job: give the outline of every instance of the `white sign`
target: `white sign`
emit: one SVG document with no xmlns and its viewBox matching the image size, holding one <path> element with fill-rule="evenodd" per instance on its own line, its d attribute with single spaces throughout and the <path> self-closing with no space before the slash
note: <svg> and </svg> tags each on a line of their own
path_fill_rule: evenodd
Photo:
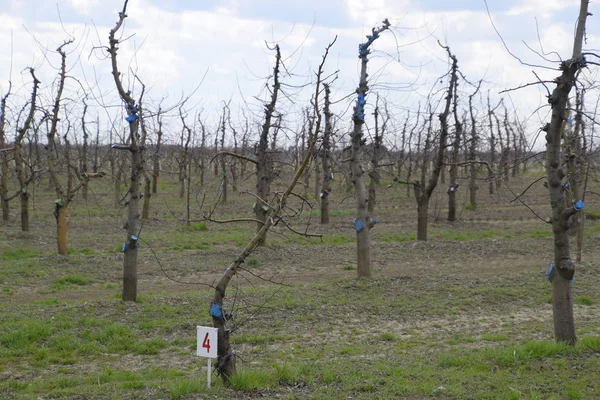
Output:
<svg viewBox="0 0 600 400">
<path fill-rule="evenodd" d="M 213 358 L 217 358 L 218 328 L 197 326 L 197 355 L 201 357 Z"/>
</svg>

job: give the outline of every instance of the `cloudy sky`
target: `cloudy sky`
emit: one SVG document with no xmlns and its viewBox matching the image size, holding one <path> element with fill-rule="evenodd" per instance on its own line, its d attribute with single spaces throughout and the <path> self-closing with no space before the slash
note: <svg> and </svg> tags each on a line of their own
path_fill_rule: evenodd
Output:
<svg viewBox="0 0 600 400">
<path fill-rule="evenodd" d="M 334 99 L 342 99 L 352 93 L 357 83 L 358 68 L 357 47 L 373 26 L 388 17 L 394 28 L 375 43 L 370 68 L 372 89 L 388 99 L 397 116 L 416 105 L 448 69 L 446 53 L 437 44 L 437 40 L 449 45 L 458 58 L 461 70 L 470 81 L 486 80 L 485 91 L 497 98 L 500 90 L 535 80 L 532 67 L 522 65 L 506 51 L 490 23 L 484 0 L 302 0 L 130 0 L 123 38 L 129 39 L 121 45 L 119 62 L 126 82 L 135 94 L 139 89 L 129 73 L 134 70 L 149 87 L 148 102 L 156 105 L 162 99 L 165 106 L 175 103 L 201 84 L 188 103 L 189 108 L 202 109 L 211 124 L 216 125 L 223 101 L 231 99 L 238 119 L 243 109 L 260 114 L 259 99 L 266 98 L 265 79 L 271 73 L 274 57 L 267 45 L 280 44 L 286 67 L 283 81 L 288 83 L 286 103 L 290 115 L 299 111 L 312 89 L 301 86 L 310 83 L 325 47 L 337 35 L 338 39 L 330 54 L 327 73 L 339 71 L 334 86 Z M 68 83 L 73 97 L 86 93 L 93 103 L 115 107 L 119 106 L 105 53 L 99 46 L 106 45 L 109 30 L 113 27 L 122 4 L 122 0 L 2 0 L 0 4 L 0 93 L 5 94 L 10 79 L 16 96 L 26 96 L 30 88 L 30 78 L 25 68 L 34 67 L 49 98 L 59 59 L 54 49 L 66 39 L 75 38 L 69 49 L 69 74 L 75 78 Z M 538 53 L 546 53 L 549 60 L 557 60 L 556 52 L 564 58 L 569 58 L 579 5 L 579 0 L 487 0 L 492 18 L 510 50 L 525 62 L 551 67 L 557 66 L 527 48 L 525 43 Z M 511 94 L 510 100 L 533 125 L 540 123 L 545 114 L 532 112 L 545 101 L 543 91 L 534 88 Z M 597 43 L 598 25 L 591 16 L 588 31 L 588 48 Z M 536 68 L 542 79 L 554 77 L 557 71 Z M 337 104 L 340 115 L 352 105 L 349 98 Z M 591 3 L 591 12 L 600 14 Z M 465 93 L 472 89 L 463 83 Z"/>
</svg>

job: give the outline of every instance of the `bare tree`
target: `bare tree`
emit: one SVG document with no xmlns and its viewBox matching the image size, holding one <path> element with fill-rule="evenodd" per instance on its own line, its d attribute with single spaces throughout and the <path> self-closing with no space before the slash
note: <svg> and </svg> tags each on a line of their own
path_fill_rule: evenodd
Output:
<svg viewBox="0 0 600 400">
<path fill-rule="evenodd" d="M 380 28 L 373 28 L 371 35 L 367 35 L 367 41 L 359 45 L 359 58 L 361 61 L 361 66 L 356 104 L 354 108 L 353 119 L 353 130 L 351 136 L 351 156 L 350 161 L 352 180 L 355 190 L 355 194 L 357 207 L 354 222 L 357 240 L 357 272 L 359 277 L 371 277 L 371 261 L 370 230 L 373 226 L 375 221 L 367 215 L 368 200 L 368 196 L 363 179 L 363 172 L 361 164 L 362 160 L 362 148 L 363 134 L 362 127 L 365 121 L 365 113 L 366 97 L 368 89 L 367 82 L 367 71 L 368 55 L 371 53 L 369 48 L 382 32 L 388 29 L 390 24 L 386 18 Z"/>
<path fill-rule="evenodd" d="M 82 101 L 84 105 L 84 108 L 82 113 L 81 122 L 82 133 L 83 139 L 82 144 L 80 166 L 80 170 L 83 176 L 86 176 L 88 172 L 88 146 L 89 148 L 88 139 L 89 135 L 88 134 L 87 127 L 85 119 L 87 111 L 88 106 L 85 97 Z M 81 191 L 82 198 L 85 200 L 87 199 L 88 185 L 87 179 L 83 184 Z"/>
<path fill-rule="evenodd" d="M 562 61 L 560 65 L 561 75 L 555 79 L 556 86 L 548 98 L 552 111 L 550 123 L 546 124 L 543 129 L 546 133 L 546 154 L 545 167 L 549 197 L 552 213 L 551 221 L 554 240 L 554 267 L 549 272 L 549 278 L 552 284 L 552 297 L 555 340 L 572 344 L 576 343 L 576 336 L 573 309 L 573 297 L 570 282 L 574 275 L 576 266 L 571 259 L 568 233 L 570 226 L 570 218 L 583 208 L 583 203 L 580 199 L 574 205 L 567 205 L 564 188 L 562 181 L 565 175 L 561 166 L 561 142 L 567 118 L 567 105 L 570 91 L 575 84 L 580 70 L 586 66 L 585 56 L 582 52 L 582 47 L 588 13 L 589 0 L 581 0 L 578 20 L 574 40 L 573 53 L 570 59 Z"/>
<path fill-rule="evenodd" d="M 224 383 L 228 384 L 236 371 L 235 356 L 231 349 L 230 332 L 226 327 L 227 320 L 223 305 L 227 288 L 232 278 L 238 273 L 244 260 L 260 245 L 268 231 L 279 218 L 286 205 L 288 199 L 310 162 L 312 152 L 318 139 L 321 120 L 321 114 L 319 108 L 319 96 L 323 67 L 329 50 L 335 41 L 328 45 L 318 70 L 316 86 L 313 104 L 317 121 L 311 145 L 296 173 L 284 192 L 279 196 L 277 201 L 273 206 L 268 208 L 264 221 L 261 228 L 240 253 L 235 261 L 231 263 L 217 284 L 209 312 L 212 318 L 213 326 L 218 329 L 218 355 L 216 369 L 223 379 Z"/>
<path fill-rule="evenodd" d="M 490 167 L 488 171 L 489 192 L 490 196 L 495 194 L 496 182 L 496 177 L 494 173 L 496 160 L 496 142 L 494 132 L 494 127 L 492 119 L 493 111 L 491 107 L 489 94 L 488 92 L 487 102 L 488 110 L 490 142 Z"/>
<path fill-rule="evenodd" d="M 26 163 L 22 153 L 22 148 L 23 140 L 33 122 L 36 109 L 37 91 L 41 82 L 37 79 L 33 68 L 28 68 L 32 77 L 33 83 L 30 104 L 30 108 L 26 118 L 22 126 L 17 129 L 17 134 L 15 140 L 14 151 L 15 169 L 19 185 L 19 189 L 15 195 L 7 199 L 9 200 L 19 195 L 20 201 L 21 227 L 22 231 L 29 231 L 29 185 L 35 177 L 34 169 L 31 165 L 28 172 L 25 168 Z"/>
<path fill-rule="evenodd" d="M 329 224 L 329 197 L 331 193 L 331 185 L 333 178 L 331 163 L 331 146 L 332 124 L 332 114 L 330 106 L 330 95 L 331 93 L 329 84 L 324 83 L 325 94 L 324 103 L 325 128 L 323 134 L 321 154 L 321 158 L 323 173 L 322 189 L 320 194 L 321 204 L 321 224 Z"/>
<path fill-rule="evenodd" d="M 482 81 L 480 80 L 476 89 L 469 97 L 469 114 L 471 122 L 471 132 L 469 145 L 468 158 L 470 163 L 469 168 L 469 194 L 470 206 L 472 210 L 477 210 L 477 191 L 479 188 L 477 182 L 476 152 L 479 142 L 479 137 L 477 133 L 477 122 L 475 118 L 473 103 L 473 98 L 478 92 L 481 86 Z"/>
<path fill-rule="evenodd" d="M 80 176 L 80 182 L 77 186 L 73 186 L 72 173 L 73 167 L 70 162 L 70 156 L 69 151 L 70 144 L 68 138 L 69 128 L 64 136 L 67 176 L 66 190 L 61 183 L 57 171 L 57 156 L 56 139 L 59 117 L 60 119 L 60 104 L 64 89 L 66 77 L 66 54 L 63 48 L 72 43 L 72 40 L 68 40 L 58 47 L 56 51 L 60 54 L 61 60 L 57 85 L 57 90 L 52 109 L 50 119 L 50 128 L 47 134 L 47 150 L 48 170 L 56 195 L 56 199 L 54 203 L 54 213 L 57 223 L 57 250 L 59 255 L 67 255 L 67 227 L 66 214 L 68 206 L 79 189 L 85 185 L 88 179 L 87 173 Z"/>
<path fill-rule="evenodd" d="M 386 106 L 386 114 L 380 127 L 379 122 L 380 113 L 379 106 L 379 95 L 377 95 L 376 106 L 373 114 L 375 122 L 374 133 L 375 133 L 373 142 L 371 148 L 371 158 L 369 176 L 370 180 L 369 185 L 368 213 L 374 213 L 376 202 L 376 190 L 377 186 L 380 182 L 380 178 L 379 163 L 381 156 L 384 135 L 385 133 L 386 127 L 390 117 Z"/>
<path fill-rule="evenodd" d="M 272 154 L 268 152 L 268 143 L 269 133 L 271 126 L 271 121 L 275 112 L 275 109 L 281 84 L 279 78 L 281 59 L 280 46 L 275 46 L 276 59 L 273 71 L 273 83 L 270 103 L 265 106 L 265 116 L 260 135 L 256 153 L 256 192 L 257 200 L 254 205 L 254 210 L 256 217 L 260 222 L 257 225 L 257 232 L 261 231 L 264 225 L 269 208 L 268 204 L 265 202 L 270 191 L 270 185 L 274 178 Z M 264 246 L 266 236 L 259 239 L 259 244 Z"/>
<path fill-rule="evenodd" d="M 6 222 L 9 220 L 10 212 L 8 197 L 8 186 L 9 160 L 6 138 L 6 106 L 7 100 L 11 93 L 12 83 L 10 81 L 8 90 L 1 100 L 0 105 L 0 151 L 2 158 L 2 164 L 0 168 L 0 199 L 2 211 L 2 219 Z"/>
<path fill-rule="evenodd" d="M 221 202 L 226 203 L 228 199 L 228 177 L 226 161 L 226 157 L 220 157 L 221 175 L 221 193 L 220 198 Z M 225 151 L 225 144 L 226 124 L 228 105 L 226 102 L 223 107 L 223 114 L 220 121 L 221 138 L 220 140 L 221 152 Z"/>
<path fill-rule="evenodd" d="M 157 193 L 158 179 L 160 175 L 160 154 L 162 142 L 163 130 L 162 132 L 163 117 L 161 108 L 160 106 L 156 115 L 156 119 L 158 128 L 156 134 L 156 144 L 154 152 L 152 156 L 153 162 L 152 185 L 152 193 L 155 194 Z"/>
<path fill-rule="evenodd" d="M 444 159 L 447 138 L 449 133 L 448 124 L 448 118 L 453 96 L 457 82 L 458 70 L 458 65 L 456 56 L 452 54 L 448 46 L 442 46 L 446 51 L 451 61 L 450 80 L 445 102 L 444 110 L 438 116 L 440 123 L 440 129 L 437 152 L 432 170 L 427 185 L 425 185 L 425 179 L 427 171 L 427 165 L 428 161 L 424 159 L 421 171 L 421 180 L 412 183 L 414 186 L 415 198 L 417 202 L 417 240 L 427 240 L 429 201 L 434 190 L 437 185 Z M 432 111 L 429 114 L 428 130 L 423 157 L 427 154 L 431 141 L 432 119 Z"/>
<path fill-rule="evenodd" d="M 460 148 L 463 135 L 463 125 L 458 116 L 458 89 L 457 91 L 458 84 L 454 84 L 454 92 L 452 110 L 454 120 L 455 132 L 452 145 L 451 162 L 449 173 L 450 183 L 447 191 L 448 197 L 448 213 L 447 220 L 451 222 L 456 221 L 456 195 L 459 184 L 458 185 L 459 156 Z"/>
<path fill-rule="evenodd" d="M 123 246 L 124 258 L 124 264 L 122 297 L 123 301 L 137 301 L 137 260 L 139 243 L 138 214 L 140 195 L 139 185 L 143 172 L 143 148 L 140 144 L 139 125 L 139 113 L 141 113 L 141 104 L 137 105 L 130 92 L 125 90 L 122 84 L 117 62 L 117 54 L 119 41 L 115 36 L 127 16 L 126 11 L 128 0 L 124 0 L 123 10 L 119 14 L 119 18 L 114 28 L 110 30 L 108 51 L 111 61 L 113 78 L 118 92 L 125 105 L 127 115 L 126 119 L 129 125 L 129 144 L 112 144 L 113 149 L 129 151 L 131 158 L 131 168 L 128 207 L 128 216 L 126 224 L 127 236 Z"/>
</svg>

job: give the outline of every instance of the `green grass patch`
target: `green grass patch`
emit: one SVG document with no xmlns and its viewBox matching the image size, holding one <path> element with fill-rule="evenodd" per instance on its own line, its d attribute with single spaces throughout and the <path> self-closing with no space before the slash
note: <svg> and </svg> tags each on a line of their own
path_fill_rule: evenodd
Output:
<svg viewBox="0 0 600 400">
<path fill-rule="evenodd" d="M 36 258 L 40 256 L 39 252 L 35 250 L 25 249 L 19 248 L 17 249 L 7 249 L 0 253 L 0 259 L 7 261 L 14 261 L 23 260 L 31 258 Z"/>
<path fill-rule="evenodd" d="M 547 229 L 543 230 L 537 230 L 531 231 L 526 233 L 525 236 L 529 238 L 545 238 L 552 237 L 553 234 L 551 229 Z"/>
<path fill-rule="evenodd" d="M 592 298 L 585 296 L 576 296 L 574 299 L 574 303 L 580 305 L 584 305 L 588 306 L 594 304 L 594 300 Z"/>
<path fill-rule="evenodd" d="M 238 370 L 237 374 L 231 379 L 231 384 L 233 388 L 240 391 L 249 392 L 259 389 L 267 389 L 274 386 L 277 382 L 274 374 L 268 371 L 253 369 L 244 369 L 242 370 Z"/>
<path fill-rule="evenodd" d="M 72 285 L 84 286 L 89 284 L 91 282 L 87 279 L 79 276 L 73 275 L 68 275 L 63 277 L 56 280 L 54 284 L 59 286 Z"/>
<path fill-rule="evenodd" d="M 600 220 L 600 212 L 590 211 L 586 211 L 586 219 L 592 221 Z"/>
<path fill-rule="evenodd" d="M 207 231 L 208 229 L 208 228 L 206 223 L 201 221 L 202 222 L 193 222 L 189 225 L 191 230 L 196 231 Z"/>
<path fill-rule="evenodd" d="M 173 381 L 168 384 L 168 391 L 171 398 L 175 400 L 178 399 L 186 398 L 190 395 L 203 392 L 206 385 L 198 379 L 178 379 Z"/>
</svg>

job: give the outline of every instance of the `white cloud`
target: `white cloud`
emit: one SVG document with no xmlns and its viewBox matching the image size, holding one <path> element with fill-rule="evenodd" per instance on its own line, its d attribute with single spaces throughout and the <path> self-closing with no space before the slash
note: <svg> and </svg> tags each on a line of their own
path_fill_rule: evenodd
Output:
<svg viewBox="0 0 600 400">
<path fill-rule="evenodd" d="M 428 1 L 412 7 L 408 0 L 374 0 L 370 2 L 347 0 L 340 10 L 344 20 L 343 28 L 262 18 L 244 16 L 237 1 L 225 1 L 212 9 L 176 11 L 149 0 L 130 2 L 122 38 L 136 35 L 120 45 L 119 64 L 126 83 L 133 85 L 130 68 L 136 71 L 148 86 L 148 99 L 159 99 L 168 95 L 171 102 L 198 85 L 208 68 L 207 78 L 193 100 L 214 116 L 221 111 L 222 101 L 233 97 L 234 103 L 243 104 L 243 100 L 250 101 L 259 116 L 263 108 L 253 97 L 266 98 L 265 80 L 272 72 L 274 57 L 264 41 L 279 41 L 284 59 L 297 50 L 286 63 L 292 76 L 282 78 L 288 83 L 300 85 L 310 80 L 325 47 L 337 33 L 339 39 L 329 55 L 329 72 L 340 70 L 333 92 L 340 98 L 352 93 L 356 86 L 358 71 L 357 46 L 385 16 L 396 26 L 375 42 L 369 66 L 373 89 L 380 90 L 399 106 L 413 107 L 417 101 L 448 68 L 445 52 L 437 45 L 436 38 L 449 45 L 458 58 L 461 70 L 474 82 L 485 76 L 494 92 L 534 80 L 530 67 L 525 67 L 507 53 L 490 24 L 487 13 L 480 9 L 441 11 L 427 9 Z M 74 76 L 85 70 L 88 85 L 95 86 L 96 75 L 99 87 L 93 91 L 98 97 L 101 91 L 105 103 L 113 105 L 121 104 L 115 92 L 106 53 L 100 50 L 90 54 L 92 46 L 105 45 L 108 33 L 116 21 L 116 12 L 122 8 L 122 0 L 66 0 L 72 9 L 70 14 L 64 12 L 66 31 L 74 33 L 81 50 L 68 56 L 71 67 L 80 56 L 80 65 L 73 70 Z M 508 10 L 494 14 L 494 21 L 512 51 L 530 62 L 544 62 L 522 44 L 522 39 L 538 50 L 537 34 L 531 14 L 540 14 L 546 18 L 540 25 L 541 42 L 545 51 L 556 50 L 566 58 L 571 47 L 572 27 L 568 22 L 576 19 L 575 1 L 527 0 Z M 1 13 L 0 40 L 9 44 L 11 29 L 14 37 L 13 66 L 13 81 L 20 80 L 24 96 L 29 89 L 29 77 L 18 72 L 31 65 L 37 68 L 40 79 L 49 86 L 57 74 L 22 25 L 52 51 L 67 37 L 56 16 L 46 15 L 33 22 L 26 11 L 12 8 L 10 15 Z M 545 100 L 536 88 L 513 96 L 524 114 L 530 113 Z M 285 98 L 282 107 L 290 119 L 305 104 L 313 89 L 302 90 L 295 104 Z M 384 87 L 397 88 L 418 79 L 423 86 L 416 85 L 413 93 L 392 90 L 385 92 Z M 0 88 L 6 87 L 10 65 L 3 62 L 0 66 Z M 596 47 L 597 29 L 592 24 L 588 28 L 589 47 Z M 0 59 L 10 59 L 10 46 L 1 46 Z M 325 14 L 318 1 L 311 1 L 317 15 Z M 569 16 L 558 14 L 566 4 Z M 48 59 L 56 63 L 55 53 L 48 53 Z M 10 0 L 14 3 L 25 4 L 32 0 Z M 339 104 L 340 110 L 350 103 L 350 99 Z M 90 25 L 87 16 L 93 16 L 96 25 Z M 552 78 L 555 71 L 539 73 Z"/>
<path fill-rule="evenodd" d="M 78 14 L 86 16 L 91 16 L 93 8 L 99 5 L 99 0 L 67 0 L 68 3 Z"/>
<path fill-rule="evenodd" d="M 575 0 L 521 0 L 519 4 L 509 9 L 506 14 L 510 16 L 515 16 L 532 13 L 541 15 L 546 19 L 558 11 L 563 11 L 579 5 L 581 1 Z"/>
</svg>

